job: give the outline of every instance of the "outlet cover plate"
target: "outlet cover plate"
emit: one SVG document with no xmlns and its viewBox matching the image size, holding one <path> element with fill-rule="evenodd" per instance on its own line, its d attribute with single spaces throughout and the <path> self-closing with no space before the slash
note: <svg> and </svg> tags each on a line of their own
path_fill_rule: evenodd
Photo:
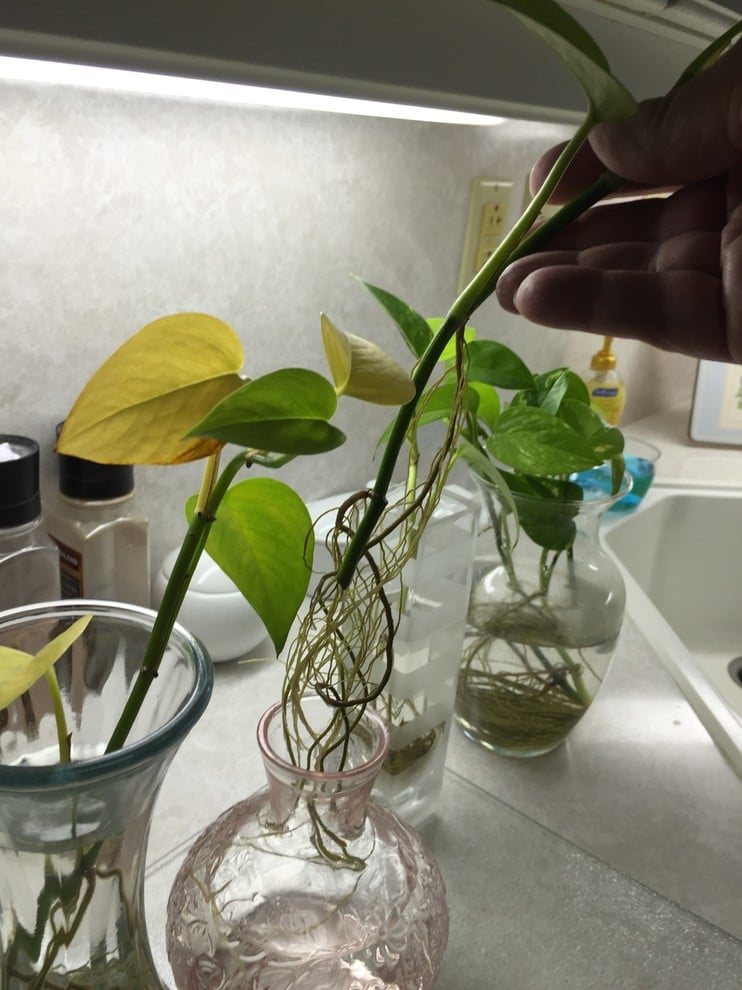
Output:
<svg viewBox="0 0 742 990">
<path fill-rule="evenodd" d="M 513 190 L 513 182 L 509 180 L 492 180 L 477 178 L 472 184 L 467 225 L 459 279 L 459 291 L 463 290 L 501 241 L 510 228 L 509 213 Z"/>
</svg>

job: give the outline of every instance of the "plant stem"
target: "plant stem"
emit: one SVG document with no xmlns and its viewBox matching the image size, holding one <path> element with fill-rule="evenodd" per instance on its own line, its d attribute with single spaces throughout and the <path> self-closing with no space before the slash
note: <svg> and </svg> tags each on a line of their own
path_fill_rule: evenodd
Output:
<svg viewBox="0 0 742 990">
<path fill-rule="evenodd" d="M 338 584 L 344 588 L 348 587 L 358 563 L 364 552 L 368 541 L 387 504 L 386 497 L 399 454 L 404 443 L 419 399 L 447 343 L 462 324 L 449 313 L 438 332 L 422 356 L 412 376 L 416 391 L 413 399 L 399 409 L 382 456 L 369 503 L 343 556 L 337 575 Z"/>
<path fill-rule="evenodd" d="M 203 514 L 207 513 L 211 496 L 217 479 L 221 450 L 221 448 L 208 457 L 204 466 L 204 471 L 195 509 L 195 514 Z"/>
<path fill-rule="evenodd" d="M 526 209 L 492 255 L 457 299 L 452 308 L 452 312 L 461 307 L 466 314 L 465 320 L 494 292 L 497 282 L 505 267 L 522 255 L 537 250 L 540 244 L 577 215 L 567 209 L 574 200 L 564 206 L 551 218 L 539 227 L 537 232 L 549 225 L 548 232 L 528 250 L 520 250 L 528 239 L 526 236 L 538 217 L 539 213 L 550 197 L 573 157 L 585 141 L 594 123 L 593 115 L 589 112 L 555 162 L 539 190 L 534 196 Z M 593 203 L 587 202 L 578 212 L 582 211 Z"/>
<path fill-rule="evenodd" d="M 540 189 L 511 231 L 454 302 L 438 331 L 422 355 L 412 376 L 416 391 L 413 399 L 399 409 L 391 429 L 368 505 L 347 547 L 337 573 L 338 584 L 344 588 L 348 587 L 369 540 L 387 504 L 386 496 L 401 449 L 405 441 L 418 402 L 445 347 L 457 331 L 465 325 L 471 315 L 492 293 L 502 272 L 517 257 L 535 250 L 550 236 L 607 192 L 595 189 L 593 201 L 583 195 L 576 198 L 580 205 L 572 210 L 564 207 L 541 228 L 548 226 L 548 232 L 535 240 L 525 237 L 574 155 L 586 138 L 593 124 L 593 113 L 589 113 L 563 150 Z M 525 241 L 531 242 L 527 252 L 524 248 Z"/>
<path fill-rule="evenodd" d="M 538 250 L 547 243 L 554 233 L 583 213 L 606 196 L 619 190 L 625 185 L 625 180 L 606 169 L 592 184 L 563 206 L 552 216 L 527 235 L 511 254 L 508 263 L 511 263 Z"/>
<path fill-rule="evenodd" d="M 124 744 L 152 682 L 158 674 L 159 667 L 191 579 L 207 540 L 217 509 L 238 471 L 244 466 L 245 458 L 242 453 L 231 460 L 217 481 L 214 461 L 219 455 L 212 455 L 207 460 L 197 505 L 203 507 L 194 513 L 166 586 L 155 620 L 138 675 L 107 747 L 106 753 L 120 749 Z"/>
<path fill-rule="evenodd" d="M 56 726 L 59 751 L 59 763 L 69 763 L 71 759 L 70 746 L 70 736 L 68 729 L 58 680 L 53 666 L 44 673 L 51 697 Z"/>
<path fill-rule="evenodd" d="M 405 505 L 407 506 L 414 501 L 417 482 L 419 462 L 419 451 L 416 434 L 410 441 L 410 452 L 408 460 L 408 468 L 405 489 Z M 400 575 L 400 600 L 399 611 L 401 615 L 406 611 L 409 589 Z M 411 533 L 409 527 L 415 523 L 405 519 L 404 528 L 404 539 L 409 547 Z"/>
</svg>

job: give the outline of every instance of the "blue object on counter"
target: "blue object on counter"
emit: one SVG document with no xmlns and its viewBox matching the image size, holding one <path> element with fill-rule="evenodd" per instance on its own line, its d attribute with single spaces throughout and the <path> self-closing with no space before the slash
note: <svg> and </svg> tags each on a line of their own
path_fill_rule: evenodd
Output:
<svg viewBox="0 0 742 990">
<path fill-rule="evenodd" d="M 609 508 L 608 512 L 623 513 L 634 510 L 640 504 L 654 480 L 656 463 L 660 456 L 660 452 L 654 445 L 625 435 L 624 457 L 626 470 L 632 477 L 632 490 Z M 601 472 L 591 471 L 575 473 L 571 478 L 583 487 L 583 491 L 611 495 L 612 480 L 610 471 L 606 466 L 606 470 Z"/>
<path fill-rule="evenodd" d="M 640 503 L 650 487 L 655 474 L 655 462 L 644 457 L 628 455 L 625 458 L 626 470 L 631 474 L 633 481 L 632 489 L 629 493 L 609 508 L 608 512 L 626 512 L 635 509 Z"/>
</svg>

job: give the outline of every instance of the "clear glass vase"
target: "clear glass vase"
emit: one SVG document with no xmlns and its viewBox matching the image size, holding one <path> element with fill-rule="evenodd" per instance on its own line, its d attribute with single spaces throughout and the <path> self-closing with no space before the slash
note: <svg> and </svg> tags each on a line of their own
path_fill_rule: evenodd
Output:
<svg viewBox="0 0 742 990">
<path fill-rule="evenodd" d="M 448 921 L 443 882 L 439 870 L 415 831 L 369 796 L 389 745 L 388 729 L 378 714 L 368 709 L 353 730 L 341 770 L 337 766 L 344 748 L 332 749 L 322 771 L 300 769 L 290 763 L 280 703 L 266 711 L 258 726 L 258 742 L 269 786 L 226 812 L 200 836 L 185 860 L 172 889 L 168 907 L 167 946 L 175 980 L 181 990 L 426 990 L 435 983 L 447 939 Z M 304 700 L 302 711 L 317 725 L 327 716 L 312 718 L 313 706 L 326 706 L 317 698 Z"/>
<path fill-rule="evenodd" d="M 72 762 L 60 765 L 51 699 L 44 677 L 0 714 L 0 989 L 5 990 L 40 990 L 46 988 L 77 990 L 162 990 L 148 945 L 144 909 L 143 886 L 147 838 L 155 799 L 169 763 L 182 740 L 203 712 L 212 690 L 212 663 L 198 642 L 178 626 L 173 632 L 158 677 L 149 692 L 125 748 L 105 756 L 104 750 L 140 665 L 155 615 L 147 609 L 97 602 L 71 601 L 22 608 L 0 614 L 0 644 L 33 653 L 82 615 L 94 615 L 85 632 L 56 664 L 71 742 Z"/>
<path fill-rule="evenodd" d="M 416 828 L 422 826 L 436 811 L 453 717 L 456 688 L 471 584 L 478 506 L 476 499 L 462 489 L 447 486 L 423 531 L 415 554 L 402 569 L 401 581 L 391 592 L 394 601 L 399 603 L 399 616 L 394 639 L 394 664 L 390 679 L 381 696 L 373 703 L 390 729 L 390 750 L 376 781 L 375 791 L 397 814 Z"/>
<path fill-rule="evenodd" d="M 482 526 L 477 548 L 462 662 L 457 689 L 456 717 L 466 736 L 499 754 L 520 757 L 539 756 L 558 747 L 586 712 L 602 682 L 615 649 L 625 610 L 625 588 L 616 563 L 603 550 L 598 536 L 602 514 L 630 490 L 631 480 L 627 474 L 615 496 L 610 494 L 610 467 L 605 465 L 580 474 L 570 482 L 582 488 L 582 498 L 545 497 L 513 493 L 509 499 L 480 480 L 483 501 Z"/>
</svg>

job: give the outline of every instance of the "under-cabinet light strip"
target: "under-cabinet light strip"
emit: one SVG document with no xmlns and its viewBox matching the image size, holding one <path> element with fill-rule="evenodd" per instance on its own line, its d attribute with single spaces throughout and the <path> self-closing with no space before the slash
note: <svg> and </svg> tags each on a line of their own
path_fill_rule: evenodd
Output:
<svg viewBox="0 0 742 990">
<path fill-rule="evenodd" d="M 503 123 L 505 118 L 489 115 L 435 108 L 328 95 L 204 79 L 200 79 L 147 72 L 7 56 L 0 56 L 0 80 L 65 85 L 247 106 L 277 107 L 441 123 L 489 126 Z"/>
</svg>

